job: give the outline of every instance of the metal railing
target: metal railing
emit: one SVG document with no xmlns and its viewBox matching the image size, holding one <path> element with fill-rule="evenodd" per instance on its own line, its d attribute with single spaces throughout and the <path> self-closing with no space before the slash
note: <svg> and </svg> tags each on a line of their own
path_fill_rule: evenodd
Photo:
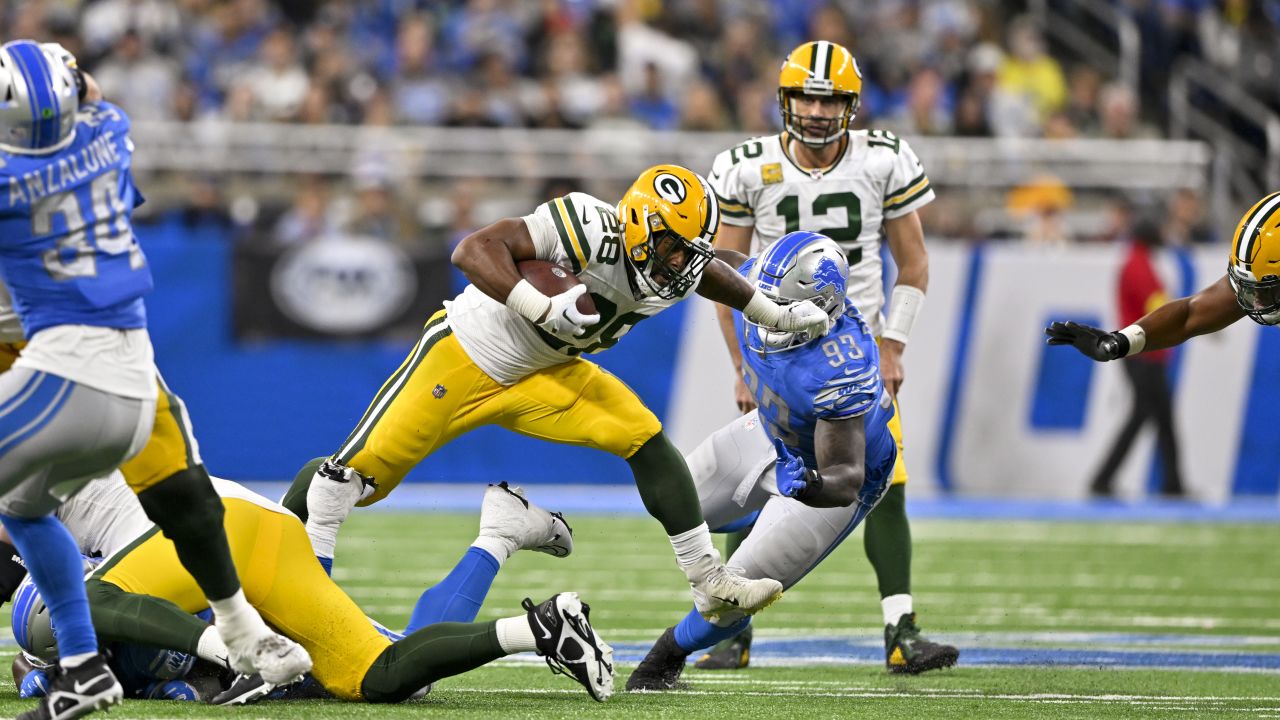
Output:
<svg viewBox="0 0 1280 720">
<path fill-rule="evenodd" d="M 1105 75 L 1116 78 L 1138 97 L 1139 84 L 1141 42 L 1139 30 L 1134 20 L 1114 6 L 1100 0 L 1069 0 L 1072 10 L 1102 28 L 1109 28 L 1115 35 L 1111 44 L 1077 24 L 1077 18 L 1061 11 L 1057 4 L 1049 0 L 1030 0 L 1029 9 L 1038 26 L 1046 35 L 1069 49 L 1082 60 L 1093 65 Z"/>
<path fill-rule="evenodd" d="M 531 180 L 566 177 L 585 181 L 629 182 L 644 168 L 660 162 L 679 163 L 706 174 L 716 154 L 746 140 L 740 133 L 665 132 L 637 130 L 576 130 L 416 128 L 365 128 L 329 125 L 245 124 L 137 122 L 133 132 L 138 150 L 134 166 L 143 171 L 267 174 L 355 174 L 375 172 L 391 178 L 455 179 L 476 178 Z M 1049 173 L 1070 187 L 1108 190 L 1205 188 L 1209 179 L 1210 153 L 1204 142 L 1181 140 L 1065 140 L 922 137 L 909 139 L 935 184 L 999 189 L 1015 186 Z"/>
</svg>

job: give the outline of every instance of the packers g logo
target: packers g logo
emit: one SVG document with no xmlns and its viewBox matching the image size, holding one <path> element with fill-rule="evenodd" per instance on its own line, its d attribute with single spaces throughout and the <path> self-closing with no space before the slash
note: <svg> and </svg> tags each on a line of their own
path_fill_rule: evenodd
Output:
<svg viewBox="0 0 1280 720">
<path fill-rule="evenodd" d="M 679 204 L 687 198 L 687 192 L 684 183 L 674 174 L 664 172 L 656 175 L 653 182 L 654 191 L 663 199 L 674 204 Z"/>
</svg>

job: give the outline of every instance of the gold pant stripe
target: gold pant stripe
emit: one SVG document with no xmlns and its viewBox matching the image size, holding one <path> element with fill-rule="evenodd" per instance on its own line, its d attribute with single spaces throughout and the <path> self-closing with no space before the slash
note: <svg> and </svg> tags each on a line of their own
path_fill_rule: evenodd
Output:
<svg viewBox="0 0 1280 720">
<path fill-rule="evenodd" d="M 197 454 L 194 437 L 185 412 L 185 406 L 182 400 L 168 389 L 166 384 L 158 378 L 159 391 L 165 396 L 168 402 L 168 410 L 181 436 L 187 467 L 194 467 L 200 464 Z"/>
<path fill-rule="evenodd" d="M 338 452 L 338 460 L 343 463 L 349 463 L 350 459 L 363 448 L 369 434 L 376 426 L 410 377 L 437 342 L 442 338 L 452 334 L 452 329 L 445 324 L 446 318 L 445 313 L 442 309 L 429 320 L 417 345 L 402 364 L 382 386 L 357 425 Z"/>
<path fill-rule="evenodd" d="M 160 532 L 158 525 L 153 527 L 110 556 L 95 569 L 91 577 L 98 579 L 102 579 L 104 575 L 130 554 L 135 549 L 149 540 Z"/>
<path fill-rule="evenodd" d="M 239 498 L 224 498 L 226 531 L 233 558 L 246 598 L 269 624 L 307 649 L 313 660 L 312 674 L 324 687 L 340 699 L 360 700 L 362 681 L 369 668 L 390 644 L 373 626 L 357 605 L 327 576 L 315 558 L 301 521 Z M 95 576 L 127 592 L 150 595 L 173 603 L 187 612 L 198 612 L 209 605 L 191 575 L 183 569 L 171 541 L 155 531 L 113 559 L 110 567 L 100 568 Z"/>
</svg>

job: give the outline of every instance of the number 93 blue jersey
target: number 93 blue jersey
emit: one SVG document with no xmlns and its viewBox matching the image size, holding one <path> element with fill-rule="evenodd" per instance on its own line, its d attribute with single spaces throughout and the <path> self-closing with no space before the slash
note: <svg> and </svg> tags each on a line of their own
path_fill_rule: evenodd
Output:
<svg viewBox="0 0 1280 720">
<path fill-rule="evenodd" d="M 844 313 L 825 336 L 789 350 L 763 355 L 757 350 L 760 342 L 749 342 L 746 333 L 754 333 L 758 329 L 746 325 L 735 312 L 735 325 L 743 363 L 744 380 L 756 399 L 763 427 L 770 437 L 780 439 L 812 469 L 818 469 L 814 443 L 817 420 L 837 420 L 865 417 L 866 463 L 868 474 L 885 463 L 889 472 L 896 457 L 896 447 L 886 425 L 895 412 L 887 398 L 879 372 L 879 357 L 877 344 L 868 326 L 855 306 L 846 299 Z M 739 271 L 746 276 L 754 261 L 749 261 Z"/>
<path fill-rule="evenodd" d="M 131 179 L 132 143 L 128 136 L 129 120 L 121 109 L 104 101 L 84 106 L 78 114 L 74 140 L 65 148 L 41 156 L 0 152 L 0 275 L 8 286 L 28 339 L 41 329 L 57 325 L 85 325 L 127 329 L 146 327 L 143 296 L 152 289 L 152 277 L 132 229 L 131 212 L 144 201 Z"/>
</svg>

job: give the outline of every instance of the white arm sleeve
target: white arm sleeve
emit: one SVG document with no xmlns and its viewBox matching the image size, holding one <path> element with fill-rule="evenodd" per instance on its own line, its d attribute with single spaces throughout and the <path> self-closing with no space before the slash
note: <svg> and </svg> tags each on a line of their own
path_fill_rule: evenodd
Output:
<svg viewBox="0 0 1280 720">
<path fill-rule="evenodd" d="M 535 256 L 540 259 L 551 259 L 558 243 L 558 238 L 554 224 L 548 215 L 539 214 L 536 210 L 535 213 L 522 217 L 530 233 L 535 249 Z"/>
<path fill-rule="evenodd" d="M 893 289 L 882 337 L 906 344 L 916 318 L 923 304 L 925 297 L 924 292 L 917 288 L 905 285 L 897 285 Z"/>
</svg>

